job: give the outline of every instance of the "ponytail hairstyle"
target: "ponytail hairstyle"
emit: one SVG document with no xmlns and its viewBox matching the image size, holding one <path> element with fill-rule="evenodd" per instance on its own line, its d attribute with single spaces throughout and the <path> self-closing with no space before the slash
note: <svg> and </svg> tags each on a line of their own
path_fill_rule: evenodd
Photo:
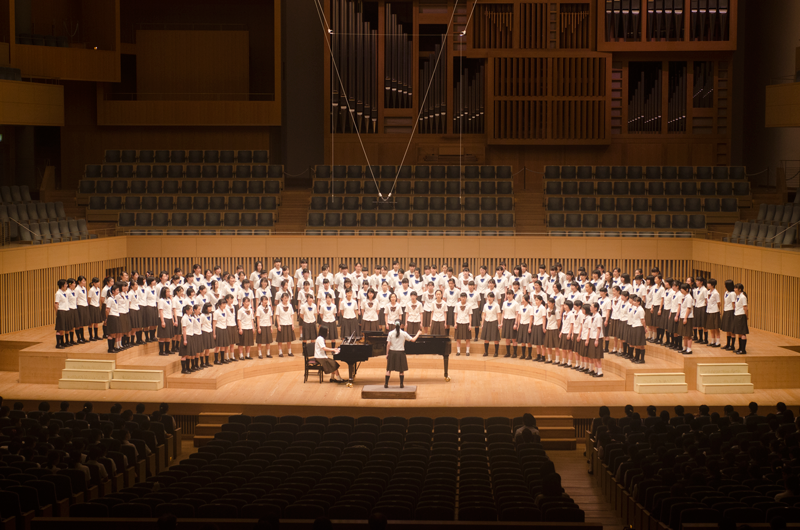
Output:
<svg viewBox="0 0 800 530">
<path fill-rule="evenodd" d="M 205 303 L 202 308 L 201 313 L 203 314 L 207 314 L 211 312 L 213 313 L 213 307 L 211 303 Z"/>
<path fill-rule="evenodd" d="M 530 295 L 528 294 L 526 294 L 522 296 L 523 300 L 528 302 L 530 305 Z"/>
<path fill-rule="evenodd" d="M 543 303 L 543 297 L 540 295 L 536 295 L 534 298 L 534 300 L 538 300 L 541 303 Z"/>
<path fill-rule="evenodd" d="M 401 324 L 399 320 L 398 320 L 394 322 L 395 326 L 394 331 L 396 333 L 396 337 L 398 337 L 400 336 L 401 328 Z"/>
<path fill-rule="evenodd" d="M 557 293 L 561 293 L 562 292 L 562 288 L 560 284 L 558 282 L 554 282 L 553 285 L 553 290 L 557 292 Z"/>
<path fill-rule="evenodd" d="M 736 284 L 735 284 L 734 288 L 737 289 L 743 294 L 747 297 L 747 295 L 745 291 L 744 292 L 744 287 L 742 283 L 738 283 Z"/>
<path fill-rule="evenodd" d="M 573 309 L 573 302 L 569 300 L 566 300 L 564 303 L 564 305 L 566 305 L 570 311 Z"/>
<path fill-rule="evenodd" d="M 553 298 L 549 298 L 547 304 L 547 315 L 548 317 L 556 313 L 555 301 Z"/>
<path fill-rule="evenodd" d="M 183 315 L 187 315 L 187 313 L 192 312 L 193 312 L 194 308 L 193 307 L 187 304 L 185 306 L 184 304 L 182 311 Z"/>
<path fill-rule="evenodd" d="M 599 314 L 602 318 L 603 316 L 603 314 L 602 309 L 599 303 L 595 302 L 592 307 L 593 307 L 597 309 L 597 314 Z"/>
<path fill-rule="evenodd" d="M 680 285 L 680 290 L 684 290 L 688 293 L 690 293 L 692 289 L 691 290 L 691 286 L 687 283 L 684 283 Z"/>
<path fill-rule="evenodd" d="M 582 308 L 585 314 L 585 315 L 590 316 L 591 314 L 591 307 L 593 307 L 589 304 L 585 304 Z"/>
<path fill-rule="evenodd" d="M 624 283 L 625 284 L 629 284 L 631 283 L 630 279 L 630 275 L 627 273 L 625 273 L 620 276 Z"/>
<path fill-rule="evenodd" d="M 733 292 L 735 286 L 734 281 L 729 279 L 724 281 L 724 283 L 726 291 L 731 292 Z"/>
<path fill-rule="evenodd" d="M 655 277 L 652 275 L 650 275 L 645 278 L 645 281 L 648 286 L 654 286 L 655 284 Z"/>
</svg>

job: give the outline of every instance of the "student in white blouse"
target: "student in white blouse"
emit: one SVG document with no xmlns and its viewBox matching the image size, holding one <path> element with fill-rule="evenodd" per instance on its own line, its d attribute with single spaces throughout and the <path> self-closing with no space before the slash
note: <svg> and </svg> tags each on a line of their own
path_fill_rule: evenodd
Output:
<svg viewBox="0 0 800 530">
<path fill-rule="evenodd" d="M 332 352 L 334 355 L 339 353 L 340 348 L 330 348 L 326 347 L 326 340 L 328 336 L 328 327 L 319 327 L 318 336 L 314 343 L 314 362 L 322 366 L 323 370 L 326 374 L 331 374 L 330 382 L 335 383 L 342 383 L 344 382 L 339 373 L 339 363 L 327 357 L 326 352 Z"/>
<path fill-rule="evenodd" d="M 397 320 L 394 324 L 394 328 L 387 336 L 387 347 L 386 351 L 387 363 L 384 388 L 388 388 L 388 385 L 392 371 L 398 371 L 400 379 L 400 388 L 404 388 L 404 372 L 408 370 L 408 366 L 405 351 L 405 341 L 415 342 L 421 333 L 419 331 L 413 337 L 401 329 L 401 322 Z"/>
<path fill-rule="evenodd" d="M 749 333 L 749 328 L 748 323 L 749 317 L 748 302 L 746 293 L 745 293 L 743 284 L 737 283 L 734 287 L 734 292 L 736 296 L 734 304 L 734 309 L 733 332 L 735 337 L 739 339 L 739 348 L 734 352 L 738 355 L 746 355 L 747 336 Z"/>
</svg>

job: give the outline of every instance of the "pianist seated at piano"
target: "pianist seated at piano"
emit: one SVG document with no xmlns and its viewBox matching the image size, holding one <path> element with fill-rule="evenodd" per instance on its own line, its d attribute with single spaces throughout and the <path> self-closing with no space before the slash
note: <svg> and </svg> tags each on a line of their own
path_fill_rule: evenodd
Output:
<svg viewBox="0 0 800 530">
<path fill-rule="evenodd" d="M 401 321 L 397 319 L 394 323 L 394 330 L 390 331 L 387 336 L 387 345 L 386 350 L 387 364 L 384 388 L 388 388 L 388 385 L 392 371 L 399 371 L 400 384 L 400 388 L 404 388 L 404 372 L 408 370 L 408 366 L 405 349 L 405 345 L 406 341 L 415 342 L 420 335 L 420 330 L 413 337 L 401 329 Z"/>
<path fill-rule="evenodd" d="M 328 329 L 325 327 L 320 327 L 314 346 L 314 361 L 321 366 L 326 374 L 332 374 L 329 382 L 338 383 L 344 382 L 339 373 L 339 363 L 327 357 L 326 352 L 331 352 L 335 354 L 339 353 L 339 348 L 329 348 L 325 346 L 328 335 Z"/>
</svg>

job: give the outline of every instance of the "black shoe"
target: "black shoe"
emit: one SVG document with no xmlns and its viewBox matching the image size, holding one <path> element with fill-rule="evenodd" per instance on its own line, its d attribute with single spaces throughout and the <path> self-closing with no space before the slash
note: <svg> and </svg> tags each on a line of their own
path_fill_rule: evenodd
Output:
<svg viewBox="0 0 800 530">
<path fill-rule="evenodd" d="M 552 361 L 551 360 L 547 360 L 543 362 L 546 364 L 552 364 Z"/>
<path fill-rule="evenodd" d="M 680 352 L 684 355 L 692 355 L 693 353 L 692 351 L 684 350 Z"/>
<path fill-rule="evenodd" d="M 507 354 L 504 355 L 503 358 L 510 358 L 511 356 L 511 355 L 507 353 Z"/>
<path fill-rule="evenodd" d="M 470 356 L 470 352 L 466 352 L 465 356 Z"/>
<path fill-rule="evenodd" d="M 488 352 L 485 352 L 483 355 L 483 357 L 488 357 L 489 353 L 488 355 Z"/>
<path fill-rule="evenodd" d="M 461 354 L 462 353 L 458 352 L 457 351 L 456 356 L 460 356 Z"/>
<path fill-rule="evenodd" d="M 736 350 L 734 353 L 737 355 L 746 355 L 747 352 L 742 350 Z"/>
</svg>

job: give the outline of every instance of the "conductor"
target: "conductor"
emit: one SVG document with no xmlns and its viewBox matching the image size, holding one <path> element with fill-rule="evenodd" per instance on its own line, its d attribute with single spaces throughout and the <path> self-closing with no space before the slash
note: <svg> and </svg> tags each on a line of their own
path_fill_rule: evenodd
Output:
<svg viewBox="0 0 800 530">
<path fill-rule="evenodd" d="M 399 320 L 394 323 L 394 330 L 389 333 L 387 337 L 387 364 L 384 388 L 388 388 L 388 385 L 392 371 L 399 371 L 400 383 L 400 388 L 404 388 L 404 372 L 408 370 L 407 360 L 405 350 L 405 341 L 415 342 L 420 335 L 420 330 L 413 337 L 401 329 L 401 323 Z"/>
</svg>

